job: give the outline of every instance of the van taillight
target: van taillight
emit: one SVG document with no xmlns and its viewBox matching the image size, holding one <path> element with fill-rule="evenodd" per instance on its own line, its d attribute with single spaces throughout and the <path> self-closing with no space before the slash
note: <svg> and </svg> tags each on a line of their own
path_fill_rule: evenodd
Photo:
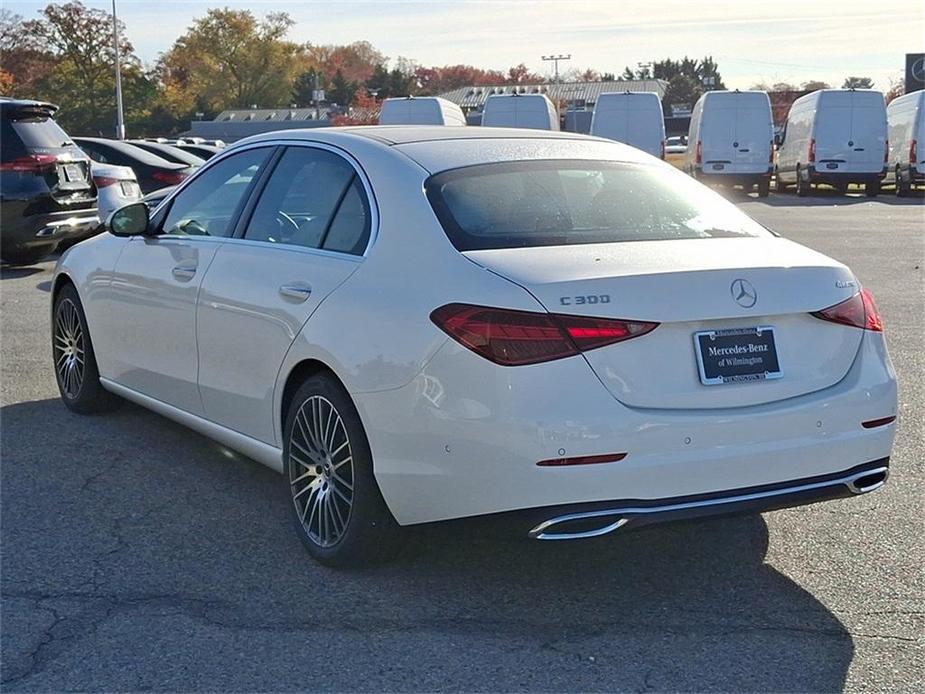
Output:
<svg viewBox="0 0 925 694">
<path fill-rule="evenodd" d="M 772 139 L 769 145 L 769 157 L 768 162 L 769 164 L 773 164 L 774 156 L 774 143 Z"/>
<path fill-rule="evenodd" d="M 702 164 L 702 141 L 697 141 L 696 147 L 695 164 Z"/>
<path fill-rule="evenodd" d="M 816 159 L 816 142 L 814 138 L 810 140 L 808 156 L 808 160 L 810 163 L 814 163 Z"/>
<path fill-rule="evenodd" d="M 666 144 L 665 140 L 662 140 L 660 144 L 660 157 L 663 161 L 666 157 Z"/>
<path fill-rule="evenodd" d="M 7 171 L 37 173 L 41 173 L 45 170 L 57 164 L 58 160 L 56 156 L 47 154 L 30 154 L 9 161 L 0 163 L 0 170 Z"/>
<path fill-rule="evenodd" d="M 910 144 L 909 151 L 909 161 L 910 165 L 915 165 L 917 161 L 917 140 L 913 139 Z"/>
<path fill-rule="evenodd" d="M 501 366 L 515 366 L 539 363 L 576 355 L 582 352 L 613 344 L 643 335 L 655 329 L 659 323 L 530 312 L 454 303 L 436 309 L 430 314 L 431 321 L 456 341 L 477 354 Z"/>
<path fill-rule="evenodd" d="M 810 314 L 820 319 L 876 332 L 883 332 L 883 326 L 882 319 L 871 294 L 867 289 L 863 289 L 850 298 L 826 309 Z"/>
<path fill-rule="evenodd" d="M 883 161 L 884 165 L 887 165 L 889 160 L 889 140 L 885 140 L 884 157 Z"/>
</svg>

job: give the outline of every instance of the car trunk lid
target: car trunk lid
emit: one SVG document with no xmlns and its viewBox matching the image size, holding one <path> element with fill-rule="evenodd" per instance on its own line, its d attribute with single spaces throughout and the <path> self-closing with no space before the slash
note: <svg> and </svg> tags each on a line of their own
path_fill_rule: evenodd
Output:
<svg viewBox="0 0 925 694">
<path fill-rule="evenodd" d="M 814 251 L 779 238 L 717 238 L 465 251 L 472 261 L 526 288 L 549 312 L 659 322 L 659 327 L 645 336 L 583 353 L 593 371 L 614 397 L 629 406 L 673 409 L 738 407 L 773 402 L 829 387 L 843 378 L 853 362 L 861 341 L 862 330 L 820 320 L 809 314 L 841 302 L 859 290 L 848 268 Z M 703 384 L 695 341 L 698 332 L 748 331 L 771 328 L 781 377 L 713 385 Z M 744 280 L 747 297 L 735 291 Z"/>
</svg>

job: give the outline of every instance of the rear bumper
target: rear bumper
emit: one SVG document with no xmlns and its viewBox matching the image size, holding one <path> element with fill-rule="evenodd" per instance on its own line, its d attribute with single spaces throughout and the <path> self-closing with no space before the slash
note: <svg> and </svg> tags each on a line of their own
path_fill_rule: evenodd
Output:
<svg viewBox="0 0 925 694">
<path fill-rule="evenodd" d="M 700 181 L 708 184 L 745 185 L 754 185 L 766 181 L 770 181 L 772 173 L 771 169 L 764 170 L 756 172 L 746 172 L 736 171 L 732 169 L 725 171 L 712 171 L 708 169 L 697 168 L 695 171 L 695 178 Z"/>
<path fill-rule="evenodd" d="M 807 173 L 811 183 L 822 183 L 834 185 L 863 184 L 880 182 L 885 178 L 887 171 L 885 167 L 881 170 L 876 172 L 844 172 L 820 170 L 815 166 L 807 166 Z"/>
<path fill-rule="evenodd" d="M 776 484 L 733 490 L 728 492 L 655 500 L 634 499 L 574 506 L 564 506 L 520 512 L 531 539 L 546 540 L 564 540 L 596 537 L 624 528 L 636 528 L 653 524 L 706 517 L 758 513 L 869 493 L 881 488 L 886 482 L 889 470 L 889 458 L 884 458 L 835 473 Z"/>
<path fill-rule="evenodd" d="M 66 239 L 81 239 L 96 233 L 99 227 L 99 220 L 96 208 L 85 208 L 24 216 L 4 215 L 2 235 L 3 246 L 7 249 L 25 250 L 46 247 L 50 250 Z"/>
<path fill-rule="evenodd" d="M 895 432 L 895 423 L 865 429 L 862 422 L 896 415 L 896 381 L 882 335 L 866 332 L 853 365 L 841 381 L 823 390 L 762 405 L 715 409 L 647 409 L 626 407 L 605 389 L 580 356 L 527 367 L 499 368 L 449 340 L 410 385 L 395 390 L 353 394 L 373 451 L 375 475 L 387 504 L 399 523 L 404 525 L 522 510 L 629 500 L 654 502 L 700 495 L 728 496 L 730 491 L 780 484 L 837 473 L 890 456 Z M 540 467 L 538 461 L 626 453 L 624 459 L 609 463 Z"/>
</svg>

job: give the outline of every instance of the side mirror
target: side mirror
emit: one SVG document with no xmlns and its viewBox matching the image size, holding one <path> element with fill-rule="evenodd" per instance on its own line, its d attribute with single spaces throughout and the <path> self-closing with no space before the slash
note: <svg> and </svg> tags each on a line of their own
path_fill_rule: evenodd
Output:
<svg viewBox="0 0 925 694">
<path fill-rule="evenodd" d="M 781 133 L 778 133 L 774 135 L 774 145 L 779 148 L 783 143 L 783 137 Z"/>
<path fill-rule="evenodd" d="M 149 211 L 146 203 L 138 202 L 120 208 L 111 213 L 106 221 L 106 226 L 113 235 L 121 237 L 127 237 L 146 234 L 149 226 Z"/>
</svg>

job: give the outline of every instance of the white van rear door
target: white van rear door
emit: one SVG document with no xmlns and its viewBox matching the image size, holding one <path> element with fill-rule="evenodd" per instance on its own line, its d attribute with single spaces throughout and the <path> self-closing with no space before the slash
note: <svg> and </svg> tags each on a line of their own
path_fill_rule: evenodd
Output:
<svg viewBox="0 0 925 694">
<path fill-rule="evenodd" d="M 814 136 L 816 167 L 820 170 L 848 170 L 848 165 L 852 155 L 850 153 L 854 145 L 852 134 L 852 101 L 850 92 L 829 92 L 821 95 L 817 110 Z"/>
<path fill-rule="evenodd" d="M 759 173 L 768 170 L 772 134 L 771 134 L 767 107 L 763 107 L 753 99 L 743 99 L 739 103 L 736 114 L 736 124 L 734 148 L 735 152 L 735 160 L 738 172 Z"/>
<path fill-rule="evenodd" d="M 878 93 L 864 92 L 854 92 L 849 94 L 852 102 L 850 123 L 851 131 L 848 146 L 848 160 L 851 171 L 870 172 L 879 172 L 883 166 L 886 143 L 885 109 L 882 98 Z"/>
<path fill-rule="evenodd" d="M 729 165 L 735 163 L 735 129 L 736 107 L 734 100 L 726 98 L 716 99 L 712 104 L 709 100 L 705 103 L 702 116 L 700 137 L 702 157 L 704 172 L 721 172 Z"/>
</svg>

